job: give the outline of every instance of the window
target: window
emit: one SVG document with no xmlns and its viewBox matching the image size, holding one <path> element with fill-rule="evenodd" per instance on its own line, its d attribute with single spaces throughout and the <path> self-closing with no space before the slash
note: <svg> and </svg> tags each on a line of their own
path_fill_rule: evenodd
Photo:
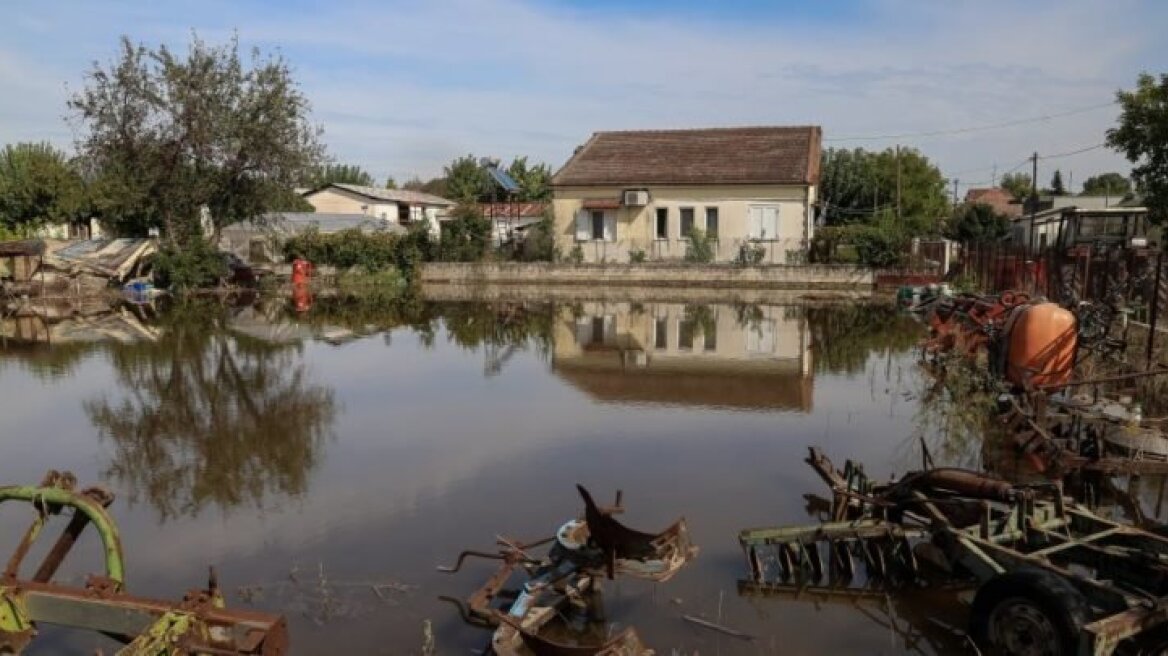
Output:
<svg viewBox="0 0 1168 656">
<path fill-rule="evenodd" d="M 600 210 L 585 210 L 578 211 L 576 218 L 576 241 L 600 240 L 612 242 L 616 240 L 616 217 L 615 212 Z"/>
<path fill-rule="evenodd" d="M 694 208 L 680 208 L 680 235 L 683 237 L 689 237 L 694 227 Z"/>
<path fill-rule="evenodd" d="M 678 348 L 682 350 L 692 350 L 693 348 L 696 326 L 694 320 L 681 320 L 678 324 Z"/>
<path fill-rule="evenodd" d="M 591 335 L 590 343 L 604 343 L 605 339 L 605 317 L 601 316 L 596 316 L 592 318 Z"/>
<path fill-rule="evenodd" d="M 746 349 L 749 354 L 762 355 L 774 354 L 776 341 L 775 328 L 775 321 L 772 319 L 765 319 L 747 328 L 747 339 Z"/>
<path fill-rule="evenodd" d="M 776 239 L 778 235 L 778 229 L 779 207 L 773 206 L 751 206 L 749 213 L 749 235 L 751 239 L 772 240 Z"/>
<path fill-rule="evenodd" d="M 410 215 L 411 209 L 408 205 L 404 204 L 397 204 L 398 214 L 397 218 L 399 223 L 403 224 L 407 223 L 410 219 Z"/>
<path fill-rule="evenodd" d="M 704 350 L 710 352 L 716 351 L 717 345 L 717 326 L 716 321 L 709 321 L 703 328 Z"/>
<path fill-rule="evenodd" d="M 668 239 L 668 208 L 656 208 L 656 239 Z"/>
<path fill-rule="evenodd" d="M 709 238 L 718 238 L 718 224 L 719 216 L 717 207 L 706 207 L 706 233 Z"/>
<path fill-rule="evenodd" d="M 654 327 L 654 345 L 657 350 L 665 350 L 668 346 L 668 322 L 666 317 L 660 317 L 655 320 Z"/>
</svg>

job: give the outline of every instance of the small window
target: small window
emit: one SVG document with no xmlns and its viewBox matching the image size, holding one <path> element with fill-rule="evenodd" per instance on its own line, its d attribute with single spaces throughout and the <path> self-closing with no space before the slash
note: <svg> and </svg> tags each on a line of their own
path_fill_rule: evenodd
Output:
<svg viewBox="0 0 1168 656">
<path fill-rule="evenodd" d="M 678 322 L 678 348 L 682 350 L 692 350 L 693 348 L 696 326 L 694 321 L 690 320 L 683 320 Z"/>
<path fill-rule="evenodd" d="M 668 208 L 656 208 L 656 239 L 668 239 Z"/>
<path fill-rule="evenodd" d="M 398 222 L 403 224 L 407 223 L 410 219 L 410 212 L 411 208 L 405 204 L 397 204 L 398 214 Z"/>
<path fill-rule="evenodd" d="M 668 322 L 666 317 L 660 317 L 655 320 L 654 329 L 654 345 L 657 350 L 665 350 L 668 346 Z"/>
<path fill-rule="evenodd" d="M 592 240 L 603 240 L 605 237 L 604 230 L 605 222 L 604 211 L 592 211 L 591 215 L 592 231 Z"/>
<path fill-rule="evenodd" d="M 706 233 L 709 238 L 718 238 L 719 220 L 718 207 L 706 207 Z"/>
<path fill-rule="evenodd" d="M 605 342 L 605 317 L 601 316 L 592 317 L 591 335 L 591 339 L 590 343 L 599 343 L 601 344 Z"/>
<path fill-rule="evenodd" d="M 694 208 L 680 208 L 680 235 L 683 237 L 689 237 L 694 227 Z"/>
</svg>

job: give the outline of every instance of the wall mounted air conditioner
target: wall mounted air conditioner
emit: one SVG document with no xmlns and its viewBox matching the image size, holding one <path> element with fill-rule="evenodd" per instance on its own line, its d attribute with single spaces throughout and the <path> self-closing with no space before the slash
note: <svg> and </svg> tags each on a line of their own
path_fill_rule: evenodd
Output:
<svg viewBox="0 0 1168 656">
<path fill-rule="evenodd" d="M 649 193 L 645 190 L 625 190 L 623 193 L 623 205 L 628 206 L 646 206 L 649 202 Z"/>
</svg>

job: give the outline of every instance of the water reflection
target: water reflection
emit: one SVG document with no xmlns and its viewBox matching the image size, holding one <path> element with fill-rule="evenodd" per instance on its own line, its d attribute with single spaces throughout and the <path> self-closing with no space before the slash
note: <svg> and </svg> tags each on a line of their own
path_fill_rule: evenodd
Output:
<svg viewBox="0 0 1168 656">
<path fill-rule="evenodd" d="M 182 515 L 195 515 L 208 506 L 226 509 L 245 503 L 261 507 L 268 496 L 304 494 L 309 474 L 322 455 L 322 442 L 337 412 L 332 390 L 311 383 L 299 352 L 299 344 L 260 339 L 223 329 L 221 307 L 202 303 L 171 308 L 158 323 L 159 338 L 132 346 L 114 345 L 108 350 L 119 388 L 84 402 L 85 411 L 102 438 L 114 448 L 104 475 L 129 492 L 131 501 L 148 501 L 164 519 Z"/>
<path fill-rule="evenodd" d="M 670 303 L 581 303 L 559 307 L 555 326 L 553 365 L 556 374 L 597 401 L 690 405 L 730 408 L 775 409 L 809 412 L 813 407 L 812 356 L 806 316 L 801 307 L 689 305 Z"/>
</svg>

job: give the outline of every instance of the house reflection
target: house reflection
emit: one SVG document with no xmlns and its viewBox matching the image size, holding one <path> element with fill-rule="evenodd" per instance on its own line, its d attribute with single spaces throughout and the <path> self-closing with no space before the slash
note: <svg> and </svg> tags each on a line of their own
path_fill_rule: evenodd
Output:
<svg viewBox="0 0 1168 656">
<path fill-rule="evenodd" d="M 598 401 L 810 412 L 813 405 L 812 355 L 806 316 L 801 307 L 752 305 L 689 305 L 677 303 L 611 303 L 591 302 L 559 307 L 554 330 L 553 369 L 557 375 Z"/>
</svg>

